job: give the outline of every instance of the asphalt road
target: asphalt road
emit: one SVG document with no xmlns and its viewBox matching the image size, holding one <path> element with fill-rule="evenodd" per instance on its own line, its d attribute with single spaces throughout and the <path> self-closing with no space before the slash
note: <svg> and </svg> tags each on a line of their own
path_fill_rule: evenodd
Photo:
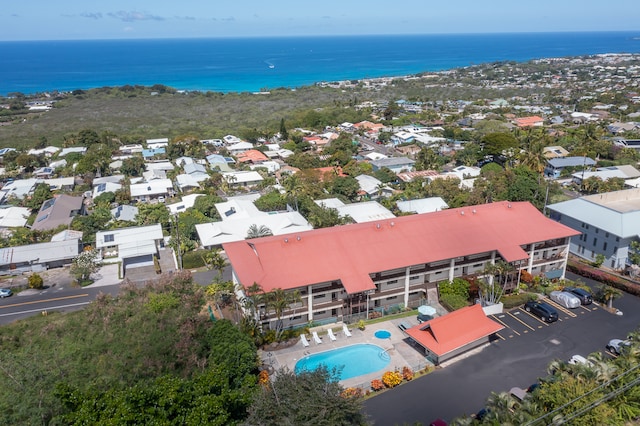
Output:
<svg viewBox="0 0 640 426">
<path fill-rule="evenodd" d="M 614 302 L 614 306 L 621 310 L 624 315 L 618 316 L 601 309 L 587 310 L 580 308 L 571 311 L 576 317 L 561 313 L 559 322 L 547 325 L 529 317 L 522 317 L 525 323 L 533 326 L 533 331 L 513 319 L 509 322 L 520 335 L 508 329 L 499 333 L 505 340 L 498 339 L 478 353 L 468 356 L 446 367 L 365 401 L 364 410 L 375 425 L 398 425 L 420 423 L 427 425 L 438 417 L 448 422 L 457 417 L 474 413 L 481 409 L 491 392 L 507 392 L 514 386 L 525 388 L 547 374 L 545 369 L 553 359 L 568 360 L 574 354 L 588 355 L 593 352 L 602 351 L 611 338 L 622 338 L 640 326 L 640 298 L 627 294 Z M 575 279 L 580 278 L 568 273 L 566 278 Z M 588 282 L 592 286 L 598 283 Z M 589 308 L 598 308 L 592 304 Z"/>
<path fill-rule="evenodd" d="M 53 286 L 49 288 L 33 294 L 15 294 L 9 298 L 0 299 L 0 324 L 5 324 L 34 315 L 39 315 L 44 311 L 51 312 L 55 311 L 62 312 L 68 312 L 81 309 L 94 300 L 99 293 L 107 293 L 115 296 L 120 288 L 118 284 L 110 286 L 80 288 L 61 286 Z"/>
</svg>

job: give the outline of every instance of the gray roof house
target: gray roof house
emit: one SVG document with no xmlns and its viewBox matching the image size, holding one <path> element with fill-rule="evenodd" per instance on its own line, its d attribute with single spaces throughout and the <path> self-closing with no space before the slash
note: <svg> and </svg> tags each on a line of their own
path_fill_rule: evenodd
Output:
<svg viewBox="0 0 640 426">
<path fill-rule="evenodd" d="M 34 272 L 41 271 L 55 267 L 60 267 L 71 262 L 80 253 L 81 247 L 80 239 L 76 238 L 67 240 L 3 248 L 0 249 L 0 274 L 13 274 L 34 271 Z"/>
<path fill-rule="evenodd" d="M 47 230 L 54 229 L 61 225 L 70 225 L 75 216 L 85 214 L 84 203 L 84 198 L 71 196 L 63 194 L 48 200 L 43 203 L 33 224 L 30 229 L 37 230 Z"/>
<path fill-rule="evenodd" d="M 388 168 L 397 174 L 404 171 L 408 171 L 412 170 L 415 164 L 415 161 L 406 157 L 391 157 L 372 161 L 371 162 L 374 171 L 380 170 L 384 167 Z"/>
<path fill-rule="evenodd" d="M 577 167 L 584 168 L 594 166 L 596 165 L 596 161 L 588 157 L 580 156 L 571 156 L 573 157 L 552 158 L 548 160 L 544 172 L 546 177 L 559 178 L 563 170 L 568 167 Z"/>
<path fill-rule="evenodd" d="M 640 188 L 625 190 L 586 196 L 554 204 L 548 206 L 550 218 L 583 233 L 579 236 L 571 239 L 570 252 L 575 255 L 592 261 L 599 254 L 603 254 L 606 260 L 604 266 L 616 269 L 623 269 L 627 266 L 630 242 L 640 239 Z"/>
</svg>

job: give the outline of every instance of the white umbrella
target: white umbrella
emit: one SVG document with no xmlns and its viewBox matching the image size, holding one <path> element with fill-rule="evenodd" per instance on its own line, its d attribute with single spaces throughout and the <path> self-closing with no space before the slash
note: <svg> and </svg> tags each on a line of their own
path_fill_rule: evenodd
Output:
<svg viewBox="0 0 640 426">
<path fill-rule="evenodd" d="M 432 316 L 436 314 L 436 309 L 430 306 L 424 305 L 423 305 L 418 308 L 418 312 L 423 315 L 427 315 Z"/>
</svg>

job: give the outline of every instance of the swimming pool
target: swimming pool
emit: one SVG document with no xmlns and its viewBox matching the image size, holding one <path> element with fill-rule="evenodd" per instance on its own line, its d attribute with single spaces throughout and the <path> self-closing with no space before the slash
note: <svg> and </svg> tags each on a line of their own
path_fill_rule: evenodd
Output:
<svg viewBox="0 0 640 426">
<path fill-rule="evenodd" d="M 310 371 L 317 369 L 320 365 L 324 365 L 330 369 L 334 367 L 342 367 L 339 376 L 339 380 L 343 380 L 378 371 L 384 369 L 390 362 L 390 356 L 384 349 L 376 345 L 368 344 L 356 344 L 341 348 L 327 351 L 307 356 L 299 360 L 295 366 L 295 372 Z"/>
<path fill-rule="evenodd" d="M 391 337 L 391 333 L 389 331 L 381 329 L 382 330 L 377 330 L 374 334 L 376 338 L 383 339 L 387 339 Z"/>
</svg>

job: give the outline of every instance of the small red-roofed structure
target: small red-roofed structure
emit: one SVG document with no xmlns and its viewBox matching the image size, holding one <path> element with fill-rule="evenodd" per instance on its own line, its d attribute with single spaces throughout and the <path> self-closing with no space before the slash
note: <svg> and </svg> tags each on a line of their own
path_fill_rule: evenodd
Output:
<svg viewBox="0 0 640 426">
<path fill-rule="evenodd" d="M 481 306 L 477 304 L 466 307 L 407 329 L 405 331 L 414 341 L 424 348 L 426 356 L 433 361 L 436 365 L 452 358 L 478 346 L 488 342 L 491 336 L 505 327 L 487 317 Z"/>
</svg>

